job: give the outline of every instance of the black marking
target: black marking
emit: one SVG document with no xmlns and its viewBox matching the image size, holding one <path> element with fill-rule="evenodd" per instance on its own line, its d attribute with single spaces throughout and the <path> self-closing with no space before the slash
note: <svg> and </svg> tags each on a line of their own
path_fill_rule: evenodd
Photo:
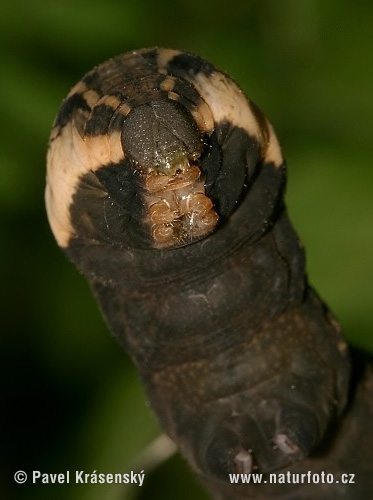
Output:
<svg viewBox="0 0 373 500">
<path fill-rule="evenodd" d="M 55 126 L 62 128 L 71 120 L 73 116 L 78 110 L 82 110 L 84 112 L 90 112 L 91 110 L 90 106 L 87 103 L 82 94 L 76 93 L 69 97 L 63 102 L 58 114 L 55 122 Z"/>
<path fill-rule="evenodd" d="M 123 113 L 117 113 L 117 112 L 113 114 L 109 124 L 109 132 L 116 131 L 122 131 L 123 129 L 124 122 L 125 120 L 127 115 L 121 114 Z"/>
<path fill-rule="evenodd" d="M 168 62 L 167 66 L 167 70 L 171 75 L 183 78 L 187 76 L 193 76 L 198 73 L 202 73 L 206 75 L 206 76 L 210 76 L 215 70 L 214 66 L 202 59 L 198 57 L 187 54 L 179 54 L 174 57 Z"/>
<path fill-rule="evenodd" d="M 101 80 L 102 76 L 100 70 L 99 72 L 99 68 L 95 68 L 84 76 L 81 81 L 86 84 L 88 88 L 98 92 L 101 90 Z"/>
<path fill-rule="evenodd" d="M 195 88 L 188 82 L 185 80 L 176 79 L 174 87 L 172 91 L 180 95 L 183 100 L 186 100 L 195 105 L 196 105 L 201 101 L 201 97 Z"/>
<path fill-rule="evenodd" d="M 141 179 L 126 159 L 122 162 L 103 166 L 94 173 L 89 173 L 83 176 L 78 185 L 70 210 L 71 220 L 76 233 L 74 239 L 83 240 L 94 240 L 117 246 L 125 245 L 144 246 L 150 246 L 150 237 L 148 228 L 142 223 L 146 216 L 146 211 L 142 200 Z"/>
<path fill-rule="evenodd" d="M 158 60 L 159 50 L 157 49 L 149 49 L 151 50 L 146 50 L 141 52 L 141 57 L 143 58 L 153 71 L 158 72 Z"/>
<path fill-rule="evenodd" d="M 257 169 L 260 167 L 260 146 L 258 142 L 254 137 L 250 137 L 246 131 L 227 122 L 216 124 L 215 130 L 210 139 L 212 145 L 209 155 L 201 161 L 202 169 L 206 174 L 207 192 L 212 198 L 217 205 L 219 213 L 223 218 L 228 217 L 238 206 L 248 189 Z M 220 151 L 220 162 L 217 161 L 218 151 Z M 217 165 L 219 165 L 219 170 L 217 173 Z"/>
<path fill-rule="evenodd" d="M 115 112 L 112 107 L 103 104 L 94 107 L 91 114 L 86 122 L 84 133 L 88 136 L 105 135 L 109 130 L 109 126 Z"/>
<path fill-rule="evenodd" d="M 90 88 L 104 95 L 111 95 L 119 93 L 126 99 L 135 97 L 139 92 L 143 93 L 152 88 L 157 88 L 157 83 L 163 80 L 165 76 L 154 72 L 154 70 L 146 61 L 140 53 L 139 54 L 123 55 L 118 56 L 97 67 L 94 71 L 85 76 L 83 80 Z"/>
</svg>

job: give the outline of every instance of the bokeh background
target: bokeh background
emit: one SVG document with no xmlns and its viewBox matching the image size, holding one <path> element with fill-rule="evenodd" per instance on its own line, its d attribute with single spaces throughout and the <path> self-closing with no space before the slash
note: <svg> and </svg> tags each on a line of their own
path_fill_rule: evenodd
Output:
<svg viewBox="0 0 373 500">
<path fill-rule="evenodd" d="M 59 251 L 48 227 L 44 209 L 45 157 L 49 132 L 58 107 L 72 85 L 95 64 L 124 51 L 156 45 L 183 49 L 203 56 L 232 76 L 273 121 L 288 163 L 287 205 L 292 219 L 306 247 L 308 275 L 340 320 L 351 344 L 373 351 L 373 201 L 372 139 L 373 121 L 373 40 L 372 36 L 373 2 L 342 0 L 234 0 L 118 1 L 86 0 L 26 1 L 2 1 L 0 24 L 1 73 L 0 80 L 0 153 L 1 255 L 2 405 L 2 448 L 3 454 L 1 498 L 108 499 L 207 499 L 182 459 L 175 455 L 147 473 L 143 488 L 108 485 L 15 485 L 13 475 L 18 469 L 52 473 L 68 471 L 127 472 L 160 431 L 148 405 L 131 362 L 109 334 L 86 283 Z"/>
</svg>

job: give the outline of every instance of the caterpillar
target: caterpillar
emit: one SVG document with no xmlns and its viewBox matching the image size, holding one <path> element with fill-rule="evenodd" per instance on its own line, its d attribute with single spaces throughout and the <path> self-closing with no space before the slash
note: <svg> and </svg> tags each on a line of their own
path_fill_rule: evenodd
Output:
<svg viewBox="0 0 373 500">
<path fill-rule="evenodd" d="M 50 135 L 47 163 L 46 205 L 49 222 L 58 245 L 88 280 L 110 329 L 134 361 L 158 421 L 199 476 L 227 484 L 230 473 L 257 471 L 269 473 L 300 461 L 315 452 L 346 406 L 349 372 L 349 357 L 339 324 L 306 279 L 304 249 L 287 216 L 284 198 L 286 167 L 273 126 L 231 78 L 200 57 L 170 49 L 150 48 L 123 54 L 93 68 L 72 89 L 62 104 Z"/>
</svg>

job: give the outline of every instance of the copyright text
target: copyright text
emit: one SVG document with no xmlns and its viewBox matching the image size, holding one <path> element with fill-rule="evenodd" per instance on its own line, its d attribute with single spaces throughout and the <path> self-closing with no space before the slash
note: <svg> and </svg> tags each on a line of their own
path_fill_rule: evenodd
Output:
<svg viewBox="0 0 373 500">
<path fill-rule="evenodd" d="M 90 473 L 86 473 L 85 471 L 66 471 L 62 473 L 47 473 L 39 471 L 32 471 L 31 477 L 32 483 L 51 484 L 67 484 L 71 483 L 80 484 L 137 484 L 141 487 L 144 481 L 145 475 L 143 470 L 138 473 L 131 471 L 128 473 L 98 473 L 96 470 Z M 22 484 L 26 482 L 28 477 L 25 471 L 17 471 L 14 475 L 14 479 L 18 484 Z"/>
</svg>

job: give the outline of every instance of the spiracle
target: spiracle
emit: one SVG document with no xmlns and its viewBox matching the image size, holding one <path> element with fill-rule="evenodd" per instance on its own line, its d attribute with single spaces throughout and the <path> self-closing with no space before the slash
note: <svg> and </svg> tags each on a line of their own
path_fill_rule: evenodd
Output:
<svg viewBox="0 0 373 500">
<path fill-rule="evenodd" d="M 272 125 L 229 77 L 201 58 L 171 49 L 150 48 L 121 55 L 94 68 L 75 85 L 61 105 L 51 135 L 48 156 L 46 203 L 49 221 L 57 242 L 89 282 L 109 326 L 137 366 L 153 408 L 165 430 L 200 476 L 228 482 L 230 472 L 272 471 L 303 459 L 316 449 L 345 407 L 349 374 L 348 353 L 338 323 L 306 281 L 303 248 L 288 219 L 283 199 L 286 177 L 284 160 Z"/>
</svg>

